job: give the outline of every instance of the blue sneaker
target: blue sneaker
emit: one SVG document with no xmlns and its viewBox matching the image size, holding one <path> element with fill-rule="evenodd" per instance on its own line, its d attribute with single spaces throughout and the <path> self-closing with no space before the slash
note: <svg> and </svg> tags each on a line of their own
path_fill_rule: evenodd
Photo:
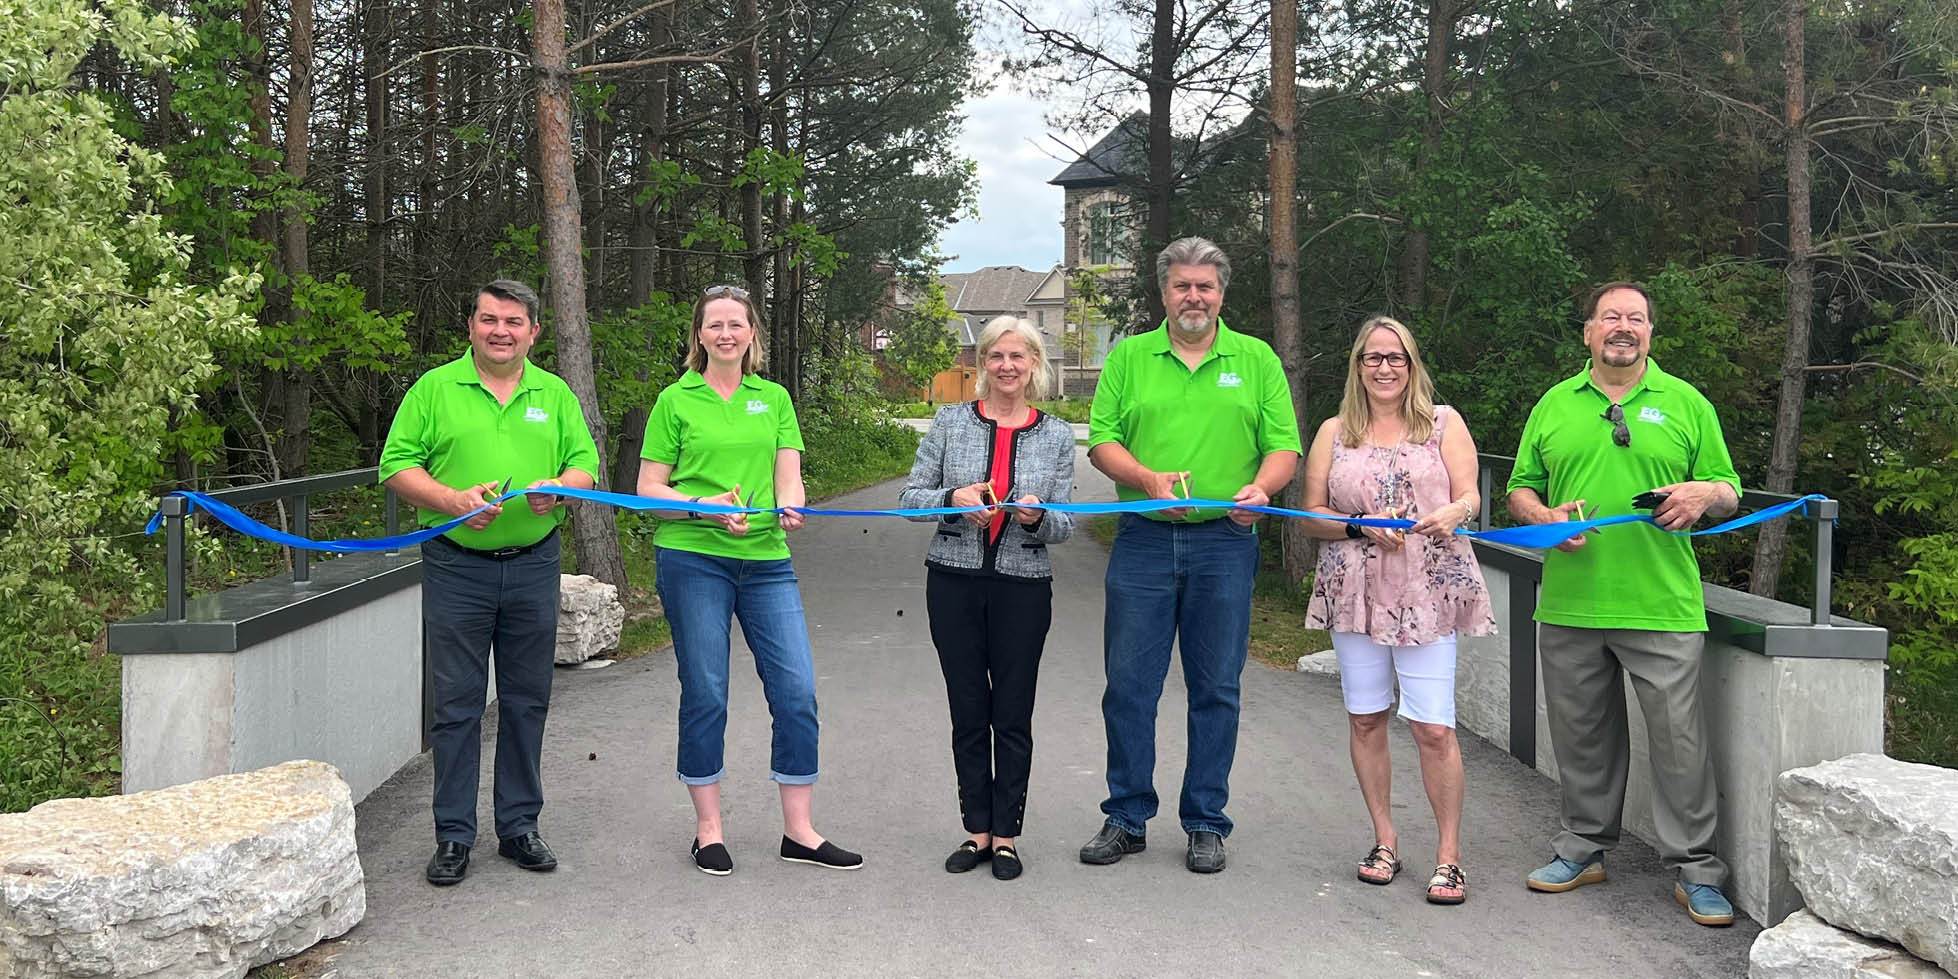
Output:
<svg viewBox="0 0 1958 979">
<path fill-rule="evenodd" d="M 1562 893 L 1585 885 L 1603 882 L 1606 878 L 1601 856 L 1581 864 L 1557 856 L 1548 864 L 1530 873 L 1526 881 L 1528 889 L 1549 893 Z"/>
<path fill-rule="evenodd" d="M 1674 895 L 1676 902 L 1686 908 L 1693 921 L 1704 926 L 1718 927 L 1732 925 L 1735 919 L 1734 908 L 1719 886 L 1701 884 L 1681 883 L 1676 884 Z"/>
</svg>

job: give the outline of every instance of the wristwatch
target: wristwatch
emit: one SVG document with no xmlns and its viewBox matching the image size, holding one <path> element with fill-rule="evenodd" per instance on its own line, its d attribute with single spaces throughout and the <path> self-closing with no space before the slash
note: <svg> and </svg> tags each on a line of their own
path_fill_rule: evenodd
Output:
<svg viewBox="0 0 1958 979">
<path fill-rule="evenodd" d="M 1364 536 L 1359 525 L 1349 523 L 1345 525 L 1345 531 L 1346 537 L 1353 539 L 1359 539 Z M 1361 519 L 1365 516 L 1360 512 L 1356 512 L 1349 515 L 1354 519 Z"/>
</svg>

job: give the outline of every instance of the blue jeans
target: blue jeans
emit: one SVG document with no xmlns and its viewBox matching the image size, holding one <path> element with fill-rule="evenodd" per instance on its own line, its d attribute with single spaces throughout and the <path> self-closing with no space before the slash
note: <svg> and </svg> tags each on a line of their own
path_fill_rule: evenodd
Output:
<svg viewBox="0 0 1958 979">
<path fill-rule="evenodd" d="M 1101 807 L 1110 822 L 1140 835 L 1160 802 L 1153 786 L 1157 710 L 1168 669 L 1172 642 L 1178 640 L 1188 698 L 1187 753 L 1178 814 L 1184 831 L 1209 830 L 1228 837 L 1233 823 L 1224 814 L 1237 739 L 1241 676 L 1247 657 L 1251 598 L 1259 557 L 1255 531 L 1224 518 L 1193 524 L 1159 521 L 1123 514 L 1107 567 L 1104 638 L 1107 684 L 1102 703 L 1108 746 L 1108 798 Z"/>
<path fill-rule="evenodd" d="M 711 785 L 723 778 L 732 620 L 738 617 L 746 643 L 751 647 L 773 721 L 771 778 L 780 784 L 814 784 L 818 773 L 818 724 L 813 661 L 795 572 L 790 560 L 743 560 L 659 547 L 656 553 L 656 584 L 673 636 L 681 692 L 679 713 L 678 776 L 686 785 Z"/>
</svg>

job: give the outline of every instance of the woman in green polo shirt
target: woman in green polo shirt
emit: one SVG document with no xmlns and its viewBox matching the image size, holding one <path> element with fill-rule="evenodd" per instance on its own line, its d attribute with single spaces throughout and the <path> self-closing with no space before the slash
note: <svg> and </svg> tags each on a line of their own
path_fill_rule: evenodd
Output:
<svg viewBox="0 0 1958 979">
<path fill-rule="evenodd" d="M 691 856 L 702 872 L 726 876 L 734 866 L 723 841 L 718 783 L 726 771 L 723 762 L 728 698 L 731 621 L 737 617 L 754 656 L 773 720 L 771 778 L 778 783 L 784 822 L 781 858 L 834 869 L 858 869 L 862 858 L 825 840 L 811 824 L 811 801 L 818 770 L 818 728 L 813 660 L 785 532 L 800 528 L 805 495 L 800 465 L 803 442 L 787 390 L 757 374 L 765 356 L 758 329 L 760 313 L 746 291 L 727 285 L 706 290 L 694 306 L 685 375 L 661 391 L 647 423 L 637 493 L 650 498 L 753 507 L 763 512 L 699 516 L 670 510 L 656 533 L 656 586 L 672 630 L 680 684 L 678 776 L 687 785 L 697 818 Z"/>
</svg>

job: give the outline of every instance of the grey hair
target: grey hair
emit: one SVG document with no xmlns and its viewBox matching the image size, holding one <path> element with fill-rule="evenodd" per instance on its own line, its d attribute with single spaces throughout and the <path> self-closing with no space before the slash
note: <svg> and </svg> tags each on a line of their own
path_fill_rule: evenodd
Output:
<svg viewBox="0 0 1958 979">
<path fill-rule="evenodd" d="M 476 297 L 487 294 L 506 301 L 520 302 L 525 306 L 532 326 L 541 325 L 540 312 L 541 302 L 536 292 L 524 283 L 508 279 L 496 279 L 477 289 Z M 476 299 L 472 297 L 471 312 L 472 319 L 477 304 Z"/>
<path fill-rule="evenodd" d="M 983 362 L 993 346 L 1004 336 L 1010 333 L 1016 335 L 1026 344 L 1032 364 L 1024 389 L 1027 402 L 1043 400 L 1047 392 L 1048 378 L 1048 359 L 1043 340 L 1037 330 L 1025 319 L 1003 314 L 990 320 L 982 330 L 976 346 L 976 358 L 980 368 L 975 383 L 975 393 L 982 398 L 988 394 L 988 382 Z"/>
<path fill-rule="evenodd" d="M 1231 271 L 1230 261 L 1224 251 L 1212 242 L 1202 237 L 1191 236 L 1179 239 L 1164 247 L 1157 255 L 1156 268 L 1159 290 L 1167 291 L 1169 270 L 1174 265 L 1210 265 L 1216 268 L 1220 288 L 1228 289 Z"/>
</svg>

